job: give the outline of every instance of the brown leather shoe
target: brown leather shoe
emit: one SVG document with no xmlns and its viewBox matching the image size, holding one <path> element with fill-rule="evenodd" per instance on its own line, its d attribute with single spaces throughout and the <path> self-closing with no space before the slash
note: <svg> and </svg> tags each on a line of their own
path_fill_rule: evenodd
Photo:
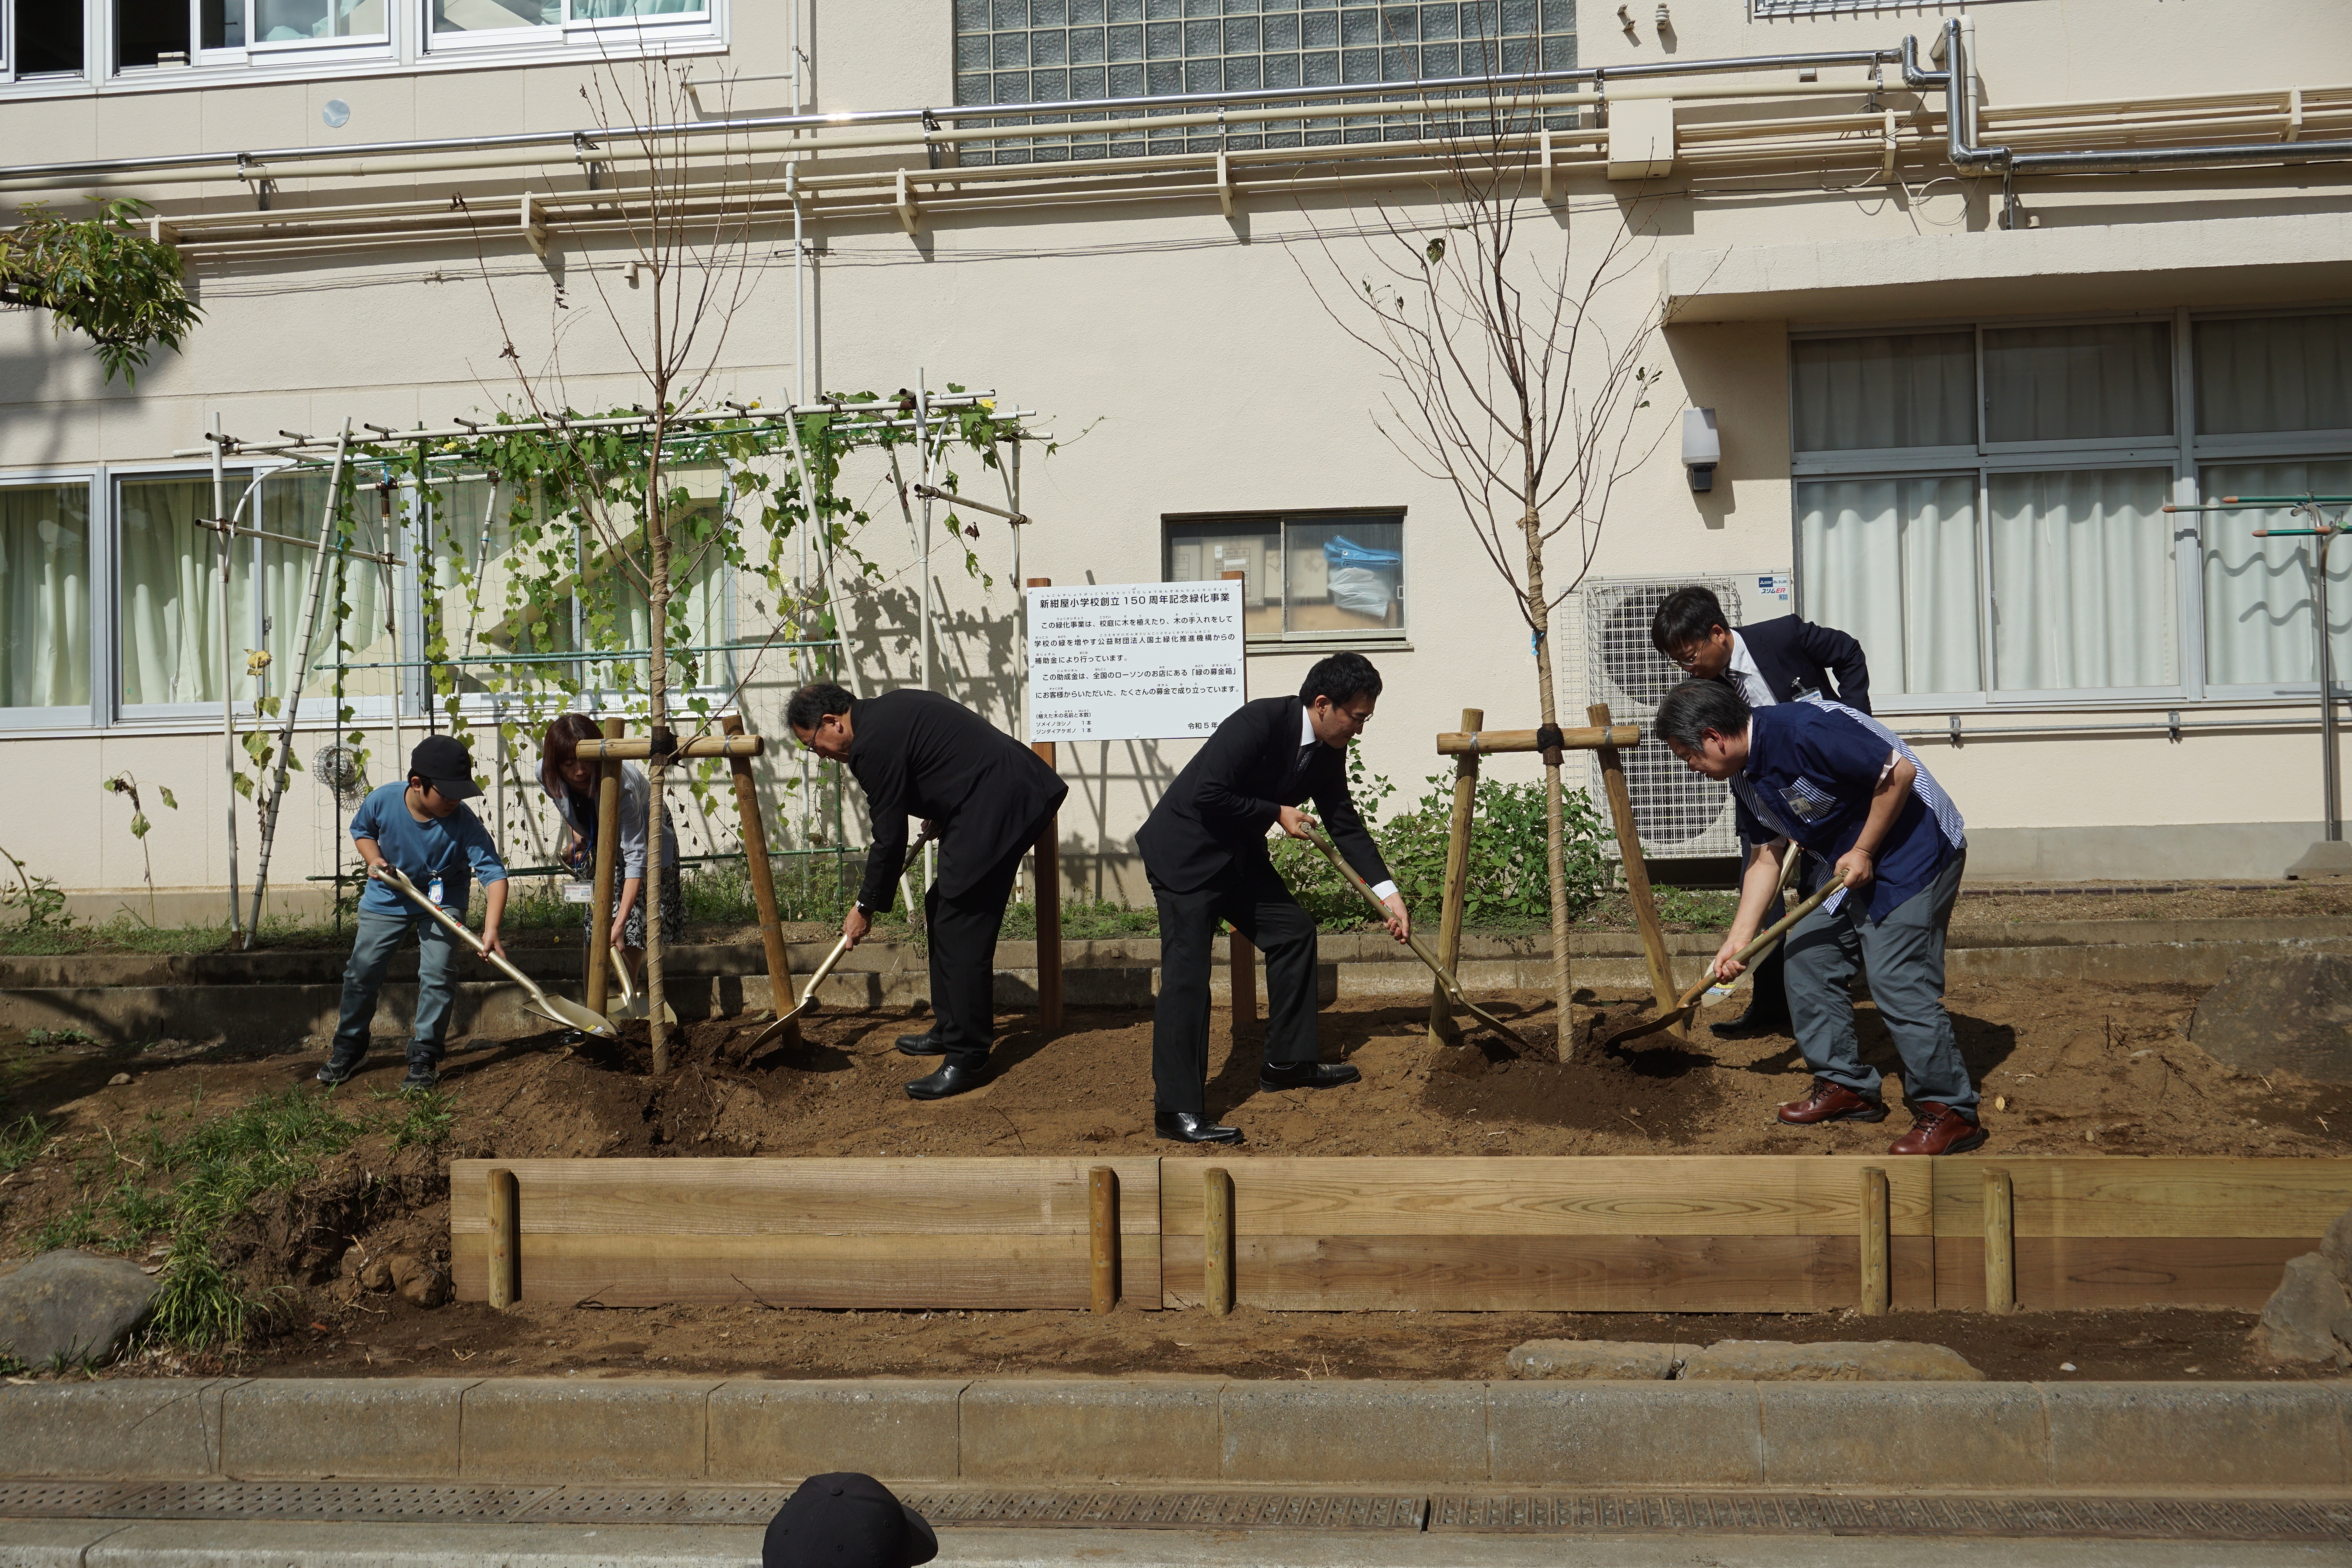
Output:
<svg viewBox="0 0 2352 1568">
<path fill-rule="evenodd" d="M 1827 1121 L 1848 1121 L 1873 1122 L 1884 1120 L 1888 1110 L 1881 1101 L 1867 1099 L 1825 1079 L 1815 1076 L 1809 1095 L 1801 1100 L 1782 1104 L 1777 1112 L 1781 1122 L 1798 1125 L 1811 1125 Z"/>
<path fill-rule="evenodd" d="M 1915 1124 L 1911 1131 L 1890 1145 L 1889 1153 L 1903 1155 L 1937 1155 L 1961 1153 L 1979 1147 L 1990 1136 L 1981 1125 L 1965 1114 L 1942 1104 L 1922 1101 L 1915 1109 Z"/>
</svg>

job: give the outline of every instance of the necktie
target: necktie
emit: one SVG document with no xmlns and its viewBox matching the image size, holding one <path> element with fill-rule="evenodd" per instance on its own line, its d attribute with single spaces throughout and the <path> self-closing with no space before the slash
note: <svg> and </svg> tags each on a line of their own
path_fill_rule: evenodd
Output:
<svg viewBox="0 0 2352 1568">
<path fill-rule="evenodd" d="M 1294 786 L 1302 781 L 1308 768 L 1315 748 L 1314 742 L 1299 747 L 1287 782 Z"/>
</svg>

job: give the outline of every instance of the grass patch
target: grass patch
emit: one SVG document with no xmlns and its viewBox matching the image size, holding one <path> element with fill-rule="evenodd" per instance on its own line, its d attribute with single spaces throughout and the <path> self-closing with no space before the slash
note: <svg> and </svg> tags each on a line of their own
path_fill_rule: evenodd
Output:
<svg viewBox="0 0 2352 1568">
<path fill-rule="evenodd" d="M 0 1126 L 0 1174 L 12 1173 L 25 1167 L 38 1156 L 48 1142 L 48 1130 L 33 1115 L 27 1114 L 19 1121 Z"/>
<path fill-rule="evenodd" d="M 205 1116 L 200 1092 L 178 1112 L 151 1111 L 143 1132 L 125 1142 L 109 1141 L 103 1163 L 92 1158 L 79 1169 L 83 1199 L 45 1223 L 32 1239 L 36 1249 L 88 1246 L 128 1252 L 161 1238 L 167 1247 L 152 1332 L 165 1342 L 191 1350 L 229 1345 L 243 1340 L 268 1309 L 220 1258 L 217 1241 L 227 1224 L 270 1195 L 298 1190 L 362 1136 L 383 1133 L 395 1150 L 439 1146 L 451 1133 L 456 1113 L 446 1095 L 378 1093 L 372 1103 L 354 1106 L 306 1086 L 296 1086 L 221 1114 Z"/>
</svg>

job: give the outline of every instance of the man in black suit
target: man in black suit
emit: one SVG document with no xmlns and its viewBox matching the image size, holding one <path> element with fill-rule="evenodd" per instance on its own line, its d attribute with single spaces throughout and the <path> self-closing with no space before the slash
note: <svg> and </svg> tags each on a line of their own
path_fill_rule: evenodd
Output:
<svg viewBox="0 0 2352 1568">
<path fill-rule="evenodd" d="M 929 690 L 909 689 L 860 700 L 835 684 L 802 687 L 790 700 L 787 721 L 803 745 L 847 767 L 867 795 L 873 838 L 861 892 L 841 927 L 853 947 L 867 934 L 872 916 L 890 908 L 906 856 L 908 816 L 921 817 L 941 844 L 940 877 L 924 896 L 934 1026 L 897 1042 L 906 1055 L 946 1057 L 938 1071 L 905 1085 L 909 1097 L 936 1100 L 986 1083 L 993 1030 L 993 952 L 1020 862 L 1067 793 L 1067 784 L 1034 753 L 961 705 Z"/>
<path fill-rule="evenodd" d="M 1864 650 L 1857 640 L 1844 632 L 1787 616 L 1731 629 L 1717 597 L 1706 587 L 1694 585 L 1675 590 L 1661 603 L 1653 618 L 1650 636 L 1656 651 L 1696 679 L 1720 680 L 1731 686 L 1752 710 L 1816 694 L 1869 714 L 1868 671 Z M 1716 1035 L 1728 1038 L 1789 1031 L 1792 1026 L 1783 983 L 1784 942 L 1754 967 L 1750 1003 L 1740 1017 L 1711 1027 Z M 1785 907 L 1777 900 L 1767 914 L 1768 921 L 1779 919 Z"/>
<path fill-rule="evenodd" d="M 1168 789 L 1137 836 L 1160 914 L 1162 972 L 1154 1027 L 1155 1125 L 1160 1137 L 1183 1142 L 1237 1142 L 1240 1131 L 1209 1121 L 1204 1102 L 1210 1016 L 1209 984 L 1213 938 L 1222 918 L 1265 955 L 1269 1014 L 1260 1085 L 1267 1090 L 1328 1087 L 1358 1080 L 1357 1068 L 1318 1061 L 1315 925 L 1271 865 L 1266 831 L 1276 824 L 1296 838 L 1316 821 L 1298 808 L 1311 795 L 1337 847 L 1384 901 L 1390 931 L 1402 942 L 1410 931 L 1409 914 L 1349 794 L 1343 755 L 1372 714 L 1382 681 L 1369 659 L 1345 652 L 1327 657 L 1311 668 L 1296 699 L 1286 696 L 1248 702 L 1225 720 Z"/>
</svg>

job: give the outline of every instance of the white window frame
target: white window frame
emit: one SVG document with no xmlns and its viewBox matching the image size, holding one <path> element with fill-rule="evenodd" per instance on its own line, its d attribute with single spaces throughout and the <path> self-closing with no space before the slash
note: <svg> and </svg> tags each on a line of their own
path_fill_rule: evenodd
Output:
<svg viewBox="0 0 2352 1568">
<path fill-rule="evenodd" d="M 430 0 L 385 0 L 385 31 L 363 37 L 288 40 L 210 49 L 202 48 L 200 0 L 190 0 L 190 60 L 185 67 L 115 66 L 119 42 L 113 0 L 56 0 L 82 10 L 83 67 L 79 72 L 21 77 L 14 32 L 16 0 L 0 0 L 0 100 L 205 89 L 259 80 L 329 80 L 532 64 L 721 54 L 730 47 L 732 0 L 702 0 L 704 11 L 692 16 L 568 19 L 558 26 L 524 25 L 478 34 L 433 34 Z"/>
<path fill-rule="evenodd" d="M 2323 301 L 2258 309 L 1920 321 L 1791 331 L 1797 341 L 1972 329 L 1976 336 L 1976 446 L 1791 453 L 1791 559 L 1798 563 L 1795 614 L 1805 615 L 1809 587 L 1802 568 L 1797 490 L 1806 480 L 1839 478 L 1921 478 L 1972 473 L 1976 479 L 1979 687 L 1976 691 L 1907 694 L 1874 687 L 1873 709 L 1890 715 L 2081 710 L 2188 705 L 2308 704 L 2318 700 L 2317 682 L 2214 685 L 2207 681 L 2203 591 L 2209 530 L 2253 526 L 2215 512 L 2181 514 L 2173 532 L 2179 683 L 2163 687 L 2068 689 L 2042 692 L 1999 689 L 1992 668 L 1990 486 L 1992 474 L 2147 468 L 2168 470 L 2174 504 L 2199 504 L 2202 468 L 2215 464 L 2260 460 L 2342 461 L 2352 458 L 2352 430 L 2198 436 L 2194 395 L 2194 326 L 2199 321 L 2331 314 L 2352 306 Z M 2073 325 L 2161 319 L 2170 322 L 2173 432 L 2169 437 L 2091 438 L 2076 441 L 1991 443 L 1985 439 L 1984 331 L 1990 328 Z M 1788 367 L 1790 427 L 1795 430 L 1796 370 L 1793 352 Z"/>
<path fill-rule="evenodd" d="M 26 730 L 83 729 L 96 727 L 106 710 L 108 639 L 110 624 L 111 510 L 102 468 L 63 468 L 51 469 L 31 468 L 0 474 L 0 488 L 88 485 L 85 587 L 88 602 L 84 619 L 89 634 L 85 655 L 89 701 L 82 704 L 50 707 L 0 707 L 0 732 Z"/>
<path fill-rule="evenodd" d="M 1411 536 L 1405 527 L 1409 509 L 1401 505 L 1390 507 L 1359 507 L 1225 510 L 1161 514 L 1159 542 L 1159 581 L 1177 581 L 1167 576 L 1171 527 L 1223 523 L 1262 527 L 1270 521 L 1276 529 L 1277 583 L 1286 627 L 1289 605 L 1287 585 L 1288 556 L 1287 525 L 1294 521 L 1311 525 L 1332 525 L 1353 520 L 1399 526 L 1401 556 Z M 1376 647 L 1392 648 L 1410 647 L 1412 570 L 1409 560 L 1400 567 L 1397 626 L 1357 629 L 1311 629 L 1246 635 L 1244 647 L 1255 649 Z"/>
</svg>

